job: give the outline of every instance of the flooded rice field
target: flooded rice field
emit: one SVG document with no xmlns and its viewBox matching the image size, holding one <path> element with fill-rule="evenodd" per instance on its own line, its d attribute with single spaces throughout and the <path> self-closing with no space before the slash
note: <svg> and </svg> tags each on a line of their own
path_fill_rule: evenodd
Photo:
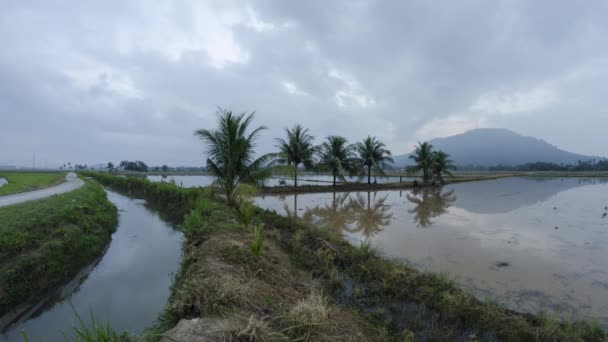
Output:
<svg viewBox="0 0 608 342">
<path fill-rule="evenodd" d="M 608 186 L 605 180 L 585 178 L 536 179 L 521 178 L 506 178 L 498 180 L 471 182 L 418 190 L 311 194 L 257 197 L 256 204 L 284 215 L 296 216 L 305 221 L 326 226 L 341 233 L 354 243 L 368 238 L 384 256 L 403 260 L 419 270 L 448 273 L 461 287 L 481 300 L 489 299 L 512 309 L 523 312 L 538 312 L 545 311 L 569 318 L 595 318 L 608 326 Z"/>
<path fill-rule="evenodd" d="M 173 272 L 178 270 L 181 257 L 181 247 L 182 235 L 159 217 L 157 213 L 147 208 L 144 200 L 136 200 L 108 191 L 108 199 L 116 205 L 119 211 L 119 225 L 105 254 L 98 260 L 82 270 L 78 276 L 52 297 L 42 302 L 11 325 L 0 334 L 0 341 L 24 341 L 20 331 L 25 330 L 31 341 L 64 341 L 64 333 L 68 336 L 74 336 L 73 327 L 80 327 L 74 311 L 78 313 L 86 323 L 90 323 L 90 313 L 94 315 L 97 322 L 105 325 L 108 321 L 115 330 L 137 333 L 153 325 L 166 303 L 169 295 Z"/>
<path fill-rule="evenodd" d="M 215 179 L 211 176 L 204 175 L 194 176 L 181 176 L 177 175 L 159 176 L 156 175 L 152 176 L 147 176 L 147 180 L 158 182 L 162 181 L 169 182 L 174 181 L 177 186 L 187 187 L 208 186 L 212 184 Z M 331 184 L 333 180 L 332 176 L 327 175 L 309 174 L 304 174 L 299 176 L 298 181 L 298 185 L 327 185 Z M 405 182 L 415 180 L 415 178 L 407 177 L 392 176 L 390 177 L 382 177 L 372 178 L 371 182 L 380 184 Z M 294 182 L 293 178 L 285 176 L 277 176 L 271 178 L 266 182 L 266 186 L 293 186 Z M 346 181 L 350 183 L 366 183 L 368 178 L 351 177 L 347 177 Z"/>
</svg>

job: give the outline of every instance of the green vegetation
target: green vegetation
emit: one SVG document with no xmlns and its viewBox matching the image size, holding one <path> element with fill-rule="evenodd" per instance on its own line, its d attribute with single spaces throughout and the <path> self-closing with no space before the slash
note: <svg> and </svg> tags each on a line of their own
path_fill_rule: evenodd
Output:
<svg viewBox="0 0 608 342">
<path fill-rule="evenodd" d="M 430 143 L 426 142 L 421 143 L 419 142 L 413 154 L 408 157 L 416 163 L 408 170 L 411 172 L 422 171 L 423 176 L 422 179 L 424 184 L 429 183 L 433 177 L 437 181 L 442 182 L 444 173 L 453 177 L 453 174 L 449 171 L 455 169 L 453 163 L 448 154 L 442 151 L 434 151 L 433 147 Z"/>
<path fill-rule="evenodd" d="M 608 338 L 602 326 L 597 322 L 583 321 L 571 323 L 540 315 L 521 314 L 500 308 L 491 303 L 480 302 L 460 289 L 445 276 L 417 271 L 403 264 L 381 258 L 367 242 L 355 247 L 330 230 L 309 226 L 277 215 L 267 214 L 267 228 L 292 232 L 281 240 L 301 266 L 313 270 L 332 295 L 343 303 L 371 313 L 391 333 L 402 338 L 412 335 L 415 339 L 443 340 L 476 339 L 486 336 L 492 339 L 511 341 L 604 341 Z"/>
<path fill-rule="evenodd" d="M 80 269 L 91 262 L 102 253 L 117 226 L 117 212 L 115 207 L 109 202 L 103 189 L 92 181 L 86 181 L 84 186 L 75 191 L 41 200 L 0 208 L 0 317 L 16 306 L 25 302 L 39 300 L 78 273 Z"/>
<path fill-rule="evenodd" d="M 249 125 L 254 117 L 253 113 L 246 115 L 245 113 L 237 115 L 228 110 L 218 109 L 218 130 L 201 129 L 194 133 L 201 138 L 206 147 L 207 157 L 207 168 L 216 177 L 218 182 L 224 190 L 229 203 L 234 204 L 235 200 L 234 191 L 240 183 L 260 184 L 271 175 L 266 167 L 272 156 L 268 153 L 254 160 L 254 151 L 255 141 L 260 132 L 266 128 L 262 125 L 248 132 Z"/>
<path fill-rule="evenodd" d="M 178 188 L 169 184 L 153 183 L 143 179 L 114 177 L 104 174 L 91 174 L 102 183 L 115 186 L 119 190 L 138 194 L 155 203 L 165 203 L 162 210 L 178 209 L 174 203 L 181 203 L 180 212 L 189 214 L 181 228 L 186 237 L 181 268 L 175 279 L 170 300 L 156 327 L 150 332 L 153 337 L 168 331 L 169 337 L 179 339 L 192 322 L 186 319 L 201 318 L 198 333 L 209 338 L 221 336 L 226 339 L 367 340 L 419 340 L 494 339 L 512 341 L 605 341 L 608 337 L 599 323 L 587 321 L 563 322 L 545 315 L 522 314 L 500 308 L 493 304 L 481 302 L 461 290 L 445 276 L 421 272 L 400 263 L 384 259 L 367 242 L 355 247 L 331 230 L 313 226 L 269 212 L 257 210 L 257 219 L 264 224 L 265 241 L 257 258 L 251 247 L 255 237 L 240 223 L 238 211 L 208 190 Z M 343 310 L 336 306 L 336 302 L 342 304 Z M 308 279 L 311 274 L 317 281 Z M 315 285 L 319 281 L 323 288 Z"/>
<path fill-rule="evenodd" d="M 345 138 L 338 136 L 329 136 L 322 144 L 319 151 L 320 157 L 319 166 L 323 168 L 331 170 L 333 177 L 333 186 L 336 187 L 336 177 L 345 182 L 344 172 L 347 172 L 352 175 L 356 170 L 356 158 L 353 145 L 349 145 Z"/>
<path fill-rule="evenodd" d="M 454 177 L 450 170 L 456 169 L 451 159 L 450 160 L 448 154 L 442 151 L 433 151 L 432 156 L 432 173 L 436 180 L 442 181 L 444 173 L 452 177 Z"/>
<path fill-rule="evenodd" d="M 0 187 L 0 196 L 5 195 L 30 191 L 50 187 L 62 183 L 65 177 L 65 173 L 49 173 L 21 172 L 0 172 L 0 177 L 6 179 L 8 183 Z"/>
<path fill-rule="evenodd" d="M 148 166 L 142 161 L 130 161 L 124 160 L 120 162 L 119 167 L 121 167 L 125 170 L 129 171 L 146 172 L 148 171 Z"/>
<path fill-rule="evenodd" d="M 251 251 L 252 251 L 255 256 L 259 258 L 262 251 L 263 244 L 264 240 L 263 223 L 259 223 L 255 226 L 254 230 L 253 239 L 250 244 Z"/>
<path fill-rule="evenodd" d="M 181 266 L 174 280 L 169 301 L 156 326 L 136 339 L 158 341 L 162 336 L 179 341 L 188 339 L 194 330 L 196 337 L 212 340 L 330 340 L 381 341 L 386 340 L 386 332 L 374 325 L 372 320 L 353 310 L 340 308 L 324 296 L 323 291 L 313 279 L 309 271 L 295 268 L 290 257 L 278 244 L 277 231 L 263 231 L 265 213 L 256 209 L 258 225 L 253 234 L 239 220 L 239 211 L 209 190 L 179 188 L 165 183 L 155 183 L 135 177 L 117 177 L 100 173 L 86 173 L 117 191 L 143 197 L 166 214 L 177 212 L 186 214 L 179 228 L 186 236 Z"/>
<path fill-rule="evenodd" d="M 409 159 L 411 159 L 416 163 L 412 168 L 413 171 L 422 171 L 423 175 L 423 183 L 428 183 L 431 178 L 431 170 L 433 162 L 432 146 L 430 143 L 426 142 L 421 143 L 419 142 L 415 149 L 414 154 L 409 156 Z"/>
<path fill-rule="evenodd" d="M 597 172 L 608 171 L 608 159 L 599 160 L 593 159 L 591 160 L 583 161 L 579 160 L 576 164 L 560 164 L 544 162 L 526 163 L 526 164 L 511 166 L 513 165 L 498 165 L 487 168 L 490 171 L 544 171 L 567 172 Z"/>
<path fill-rule="evenodd" d="M 289 166 L 293 165 L 294 169 L 294 182 L 296 188 L 297 186 L 298 166 L 303 163 L 306 168 L 311 168 L 314 163 L 314 157 L 318 149 L 313 143 L 314 137 L 308 133 L 308 129 L 304 129 L 300 124 L 291 129 L 286 128 L 287 139 L 277 138 L 279 152 L 276 157 L 276 162 L 286 164 Z"/>
<path fill-rule="evenodd" d="M 385 148 L 385 144 L 381 142 L 374 137 L 369 136 L 361 142 L 358 142 L 355 146 L 356 151 L 360 160 L 361 166 L 361 173 L 363 176 L 363 171 L 367 168 L 368 185 L 371 184 L 371 180 L 372 170 L 375 170 L 377 174 L 383 175 L 385 174 L 384 170 L 388 165 L 393 163 L 393 160 L 391 156 L 391 151 Z"/>
</svg>

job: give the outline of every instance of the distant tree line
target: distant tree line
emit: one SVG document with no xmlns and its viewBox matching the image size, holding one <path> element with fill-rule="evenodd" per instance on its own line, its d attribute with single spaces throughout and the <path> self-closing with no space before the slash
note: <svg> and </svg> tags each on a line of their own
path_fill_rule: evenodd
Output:
<svg viewBox="0 0 608 342">
<path fill-rule="evenodd" d="M 130 161 L 124 160 L 120 162 L 119 167 L 123 168 L 125 170 L 132 171 L 147 172 L 148 170 L 148 166 L 142 161 Z"/>
<path fill-rule="evenodd" d="M 540 162 L 528 163 L 514 166 L 504 165 L 498 165 L 487 168 L 490 171 L 608 171 L 608 159 L 599 160 L 593 159 L 586 161 L 579 160 L 577 164 L 561 164 L 545 162 Z"/>
</svg>

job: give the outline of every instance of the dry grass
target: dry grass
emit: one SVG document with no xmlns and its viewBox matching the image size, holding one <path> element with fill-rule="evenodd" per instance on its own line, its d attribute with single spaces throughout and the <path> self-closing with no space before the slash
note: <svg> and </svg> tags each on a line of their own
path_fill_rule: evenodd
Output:
<svg viewBox="0 0 608 342">
<path fill-rule="evenodd" d="M 249 247 L 250 234 L 243 232 L 215 232 L 198 246 L 192 246 L 185 251 L 182 274 L 184 278 L 177 282 L 164 317 L 172 317 L 174 322 L 168 326 L 178 325 L 166 333 L 166 338 L 183 339 L 188 336 L 204 336 L 213 340 L 245 340 L 266 341 L 289 340 L 301 341 L 336 340 L 362 341 L 381 340 L 378 333 L 367 320 L 355 313 L 338 307 L 323 296 L 319 287 L 309 273 L 294 268 L 289 257 L 272 238 L 264 244 L 264 251 L 259 258 L 255 258 Z"/>
</svg>

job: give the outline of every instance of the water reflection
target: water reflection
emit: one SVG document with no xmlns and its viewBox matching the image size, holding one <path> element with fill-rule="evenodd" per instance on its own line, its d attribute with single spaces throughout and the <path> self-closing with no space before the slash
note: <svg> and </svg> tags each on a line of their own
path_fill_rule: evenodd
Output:
<svg viewBox="0 0 608 342">
<path fill-rule="evenodd" d="M 339 233 L 345 232 L 354 233 L 359 233 L 368 238 L 372 237 L 382 231 L 385 226 L 390 225 L 393 214 L 390 210 L 390 206 L 386 205 L 387 196 L 378 196 L 375 191 L 372 198 L 372 192 L 352 194 L 348 192 L 344 193 L 337 193 L 333 192 L 331 201 L 324 202 L 323 204 L 314 206 L 308 206 L 304 209 L 298 207 L 298 197 L 303 195 L 292 195 L 293 199 L 293 207 L 289 206 L 284 196 L 281 197 L 285 202 L 282 208 L 288 217 L 299 217 L 305 222 L 314 224 L 323 225 Z M 301 217 L 297 214 L 298 210 L 303 210 Z"/>
<path fill-rule="evenodd" d="M 317 205 L 316 207 L 308 208 L 305 211 L 303 215 L 303 220 L 310 223 L 314 223 L 318 222 L 325 225 L 331 229 L 335 230 L 337 233 L 347 229 L 350 224 L 352 224 L 352 216 L 350 215 L 351 209 L 348 205 L 348 200 L 350 193 L 338 193 L 332 192 L 332 201 L 321 206 Z"/>
<path fill-rule="evenodd" d="M 119 208 L 119 225 L 106 252 L 100 260 L 89 265 L 56 295 L 41 302 L 39 306 L 0 334 L 0 341 L 23 341 L 21 331 L 26 330 L 31 341 L 64 341 L 63 332 L 72 336 L 72 328 L 79 325 L 74 313 L 74 309 L 81 314 L 88 326 L 89 312 L 102 322 L 108 321 L 116 330 L 137 334 L 154 323 L 166 303 L 172 279 L 172 272 L 178 269 L 181 255 L 181 243 L 182 235 L 145 206 L 146 202 L 142 200 L 136 200 L 108 191 L 108 199 Z M 4 320 L 0 316 L 0 324 Z"/>
<path fill-rule="evenodd" d="M 454 189 L 442 193 L 443 188 L 439 187 L 431 187 L 433 188 L 414 189 L 411 194 L 406 194 L 407 200 L 415 206 L 407 211 L 413 215 L 412 217 L 417 227 L 428 227 L 432 225 L 431 219 L 446 213 L 448 209 L 457 199 L 454 193 Z"/>
<path fill-rule="evenodd" d="M 346 228 L 347 231 L 351 233 L 360 233 L 367 238 L 371 238 L 383 230 L 384 227 L 389 225 L 393 216 L 389 206 L 385 204 L 388 197 L 388 195 L 377 198 L 376 199 L 377 193 L 374 193 L 373 203 L 370 197 L 371 193 L 367 191 L 367 201 L 361 193 L 358 193 L 355 198 L 350 198 L 348 206 L 352 212 L 354 223 L 354 225 Z"/>
<path fill-rule="evenodd" d="M 417 190 L 289 195 L 256 198 L 257 205 L 319 225 L 324 225 L 342 233 L 350 242 L 369 238 L 386 256 L 405 260 L 411 265 L 422 270 L 449 273 L 460 286 L 481 300 L 490 299 L 511 309 L 528 312 L 546 311 L 564 317 L 592 317 L 608 325 L 608 271 L 608 260 L 605 256 L 608 249 L 608 184 L 606 180 L 569 178 L 540 179 L 511 178 L 496 180 L 448 185 L 443 188 L 430 188 Z"/>
</svg>

